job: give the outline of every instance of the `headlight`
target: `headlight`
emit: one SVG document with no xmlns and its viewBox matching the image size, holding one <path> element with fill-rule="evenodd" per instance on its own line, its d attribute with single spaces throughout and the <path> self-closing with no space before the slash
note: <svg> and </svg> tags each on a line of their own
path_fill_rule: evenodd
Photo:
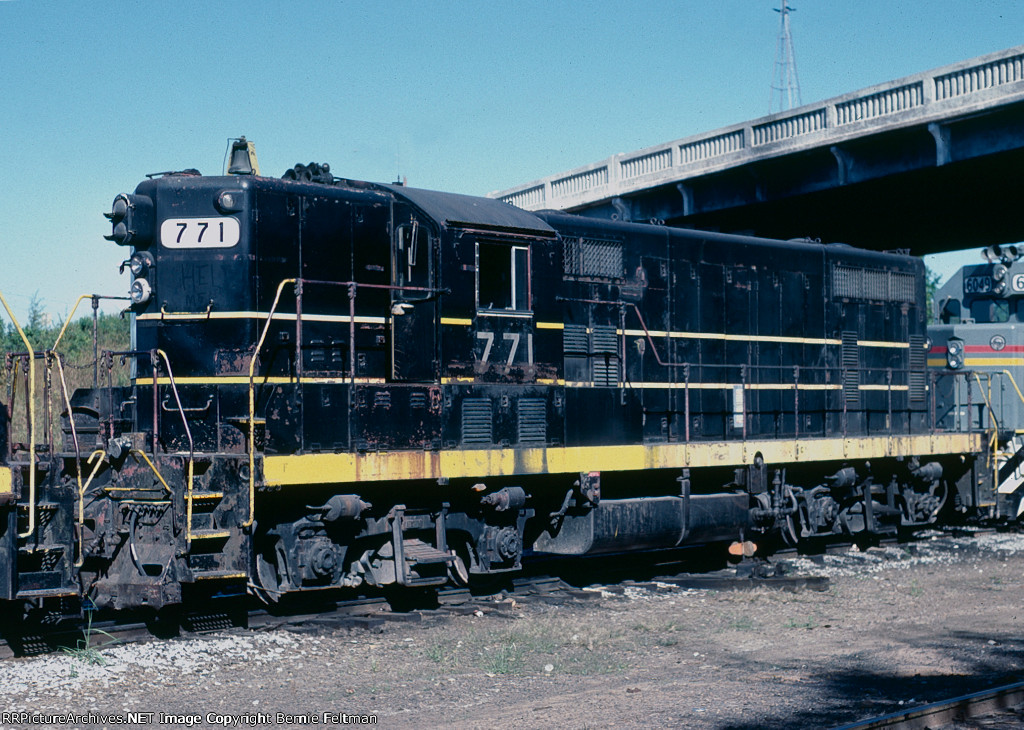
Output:
<svg viewBox="0 0 1024 730">
<path fill-rule="evenodd" d="M 947 364 L 952 369 L 959 369 L 963 367 L 964 363 L 964 356 L 965 350 L 963 340 L 956 338 L 952 338 L 947 341 Z"/>
<path fill-rule="evenodd" d="M 151 286 L 147 280 L 143 278 L 138 278 L 131 284 L 129 295 L 132 303 L 137 305 L 146 303 L 151 298 L 152 292 Z"/>
<path fill-rule="evenodd" d="M 133 276 L 137 278 L 145 276 L 152 267 L 154 263 L 152 255 L 147 252 L 136 252 L 130 258 L 128 264 L 130 270 Z"/>
</svg>

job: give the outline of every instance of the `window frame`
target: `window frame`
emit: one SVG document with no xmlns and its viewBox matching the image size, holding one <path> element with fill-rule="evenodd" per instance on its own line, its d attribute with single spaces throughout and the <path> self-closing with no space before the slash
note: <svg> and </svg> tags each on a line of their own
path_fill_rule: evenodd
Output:
<svg viewBox="0 0 1024 730">
<path fill-rule="evenodd" d="M 478 312 L 532 314 L 532 254 L 530 246 L 522 243 L 479 238 L 475 243 L 475 305 Z M 495 272 L 483 272 L 489 276 L 481 277 L 481 249 L 492 249 L 488 253 L 502 249 L 508 249 L 508 268 L 497 272 L 499 277 L 507 272 L 507 288 L 500 292 L 503 296 L 500 302 L 509 301 L 509 306 L 498 306 L 484 304 L 481 295 L 481 279 L 492 279 Z M 485 256 L 488 268 L 499 259 Z M 525 292 L 518 291 L 525 282 Z M 486 287 L 493 287 L 494 283 L 487 283 Z M 497 298 L 491 297 L 492 301 Z"/>
</svg>

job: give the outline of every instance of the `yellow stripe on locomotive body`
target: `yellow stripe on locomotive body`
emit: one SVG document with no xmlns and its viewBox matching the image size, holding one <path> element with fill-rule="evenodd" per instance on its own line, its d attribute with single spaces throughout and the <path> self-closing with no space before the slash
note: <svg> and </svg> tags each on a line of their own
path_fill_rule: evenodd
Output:
<svg viewBox="0 0 1024 730">
<path fill-rule="evenodd" d="M 614 387 L 623 389 L 708 390 L 722 390 L 731 391 L 737 388 L 754 391 L 789 390 L 818 391 L 834 391 L 843 389 L 843 385 L 836 383 L 784 383 L 670 382 L 656 381 L 620 383 L 614 386 L 598 386 L 589 381 L 568 381 L 563 379 L 537 378 L 536 385 L 556 385 L 574 388 Z M 344 376 L 331 377 L 319 376 L 258 376 L 252 381 L 257 385 L 313 384 L 320 385 L 385 385 L 390 383 L 384 378 L 358 377 L 354 379 Z M 199 385 L 210 386 L 249 385 L 248 376 L 232 375 L 217 376 L 184 376 L 172 378 L 164 376 L 157 377 L 157 386 L 180 385 Z M 862 391 L 885 391 L 904 392 L 908 390 L 908 385 L 892 384 L 861 384 L 856 387 Z M 480 383 L 475 377 L 467 376 L 441 377 L 441 385 L 466 385 Z M 152 385 L 152 378 L 137 378 L 132 382 L 136 385 Z M 531 385 L 528 381 L 520 385 Z"/>
<path fill-rule="evenodd" d="M 314 484 L 392 481 L 449 478 L 476 478 L 576 473 L 594 471 L 606 472 L 750 465 L 759 453 L 768 464 L 795 463 L 811 457 L 816 461 L 833 461 L 889 458 L 910 454 L 937 456 L 981 451 L 982 435 L 978 433 L 937 433 L 929 435 L 846 438 L 819 438 L 606 446 L 484 449 L 448 449 L 437 451 L 404 451 L 355 453 L 322 453 L 264 457 L 263 480 L 270 487 L 295 487 Z"/>
<path fill-rule="evenodd" d="M 5 495 L 11 495 L 13 492 L 13 487 L 11 471 L 9 467 L 4 466 L 0 466 L 0 499 Z"/>
</svg>

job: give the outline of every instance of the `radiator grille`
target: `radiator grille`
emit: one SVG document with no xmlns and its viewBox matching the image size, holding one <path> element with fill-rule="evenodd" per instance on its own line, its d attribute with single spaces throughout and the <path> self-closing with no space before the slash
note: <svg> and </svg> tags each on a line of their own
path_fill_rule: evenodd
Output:
<svg viewBox="0 0 1024 730">
<path fill-rule="evenodd" d="M 916 302 L 916 277 L 910 273 L 867 269 L 837 265 L 832 269 L 832 288 L 834 298 L 840 298 L 907 303 Z"/>
<path fill-rule="evenodd" d="M 579 237 L 563 239 L 563 262 L 565 274 L 572 276 L 600 278 L 621 279 L 624 274 L 623 264 L 622 243 L 618 241 L 610 241 Z"/>
</svg>

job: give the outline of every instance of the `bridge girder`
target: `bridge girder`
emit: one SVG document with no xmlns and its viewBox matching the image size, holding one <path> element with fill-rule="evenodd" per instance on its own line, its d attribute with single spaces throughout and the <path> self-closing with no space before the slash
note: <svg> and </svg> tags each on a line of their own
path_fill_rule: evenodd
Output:
<svg viewBox="0 0 1024 730">
<path fill-rule="evenodd" d="M 679 182 L 657 186 L 572 209 L 584 215 L 662 222 L 667 225 L 786 238 L 806 237 L 873 248 L 908 248 L 918 255 L 1024 240 L 1024 216 L 1019 214 L 1024 192 L 1024 101 L 996 109 L 948 120 L 882 132 L 832 145 L 761 160 Z"/>
</svg>

